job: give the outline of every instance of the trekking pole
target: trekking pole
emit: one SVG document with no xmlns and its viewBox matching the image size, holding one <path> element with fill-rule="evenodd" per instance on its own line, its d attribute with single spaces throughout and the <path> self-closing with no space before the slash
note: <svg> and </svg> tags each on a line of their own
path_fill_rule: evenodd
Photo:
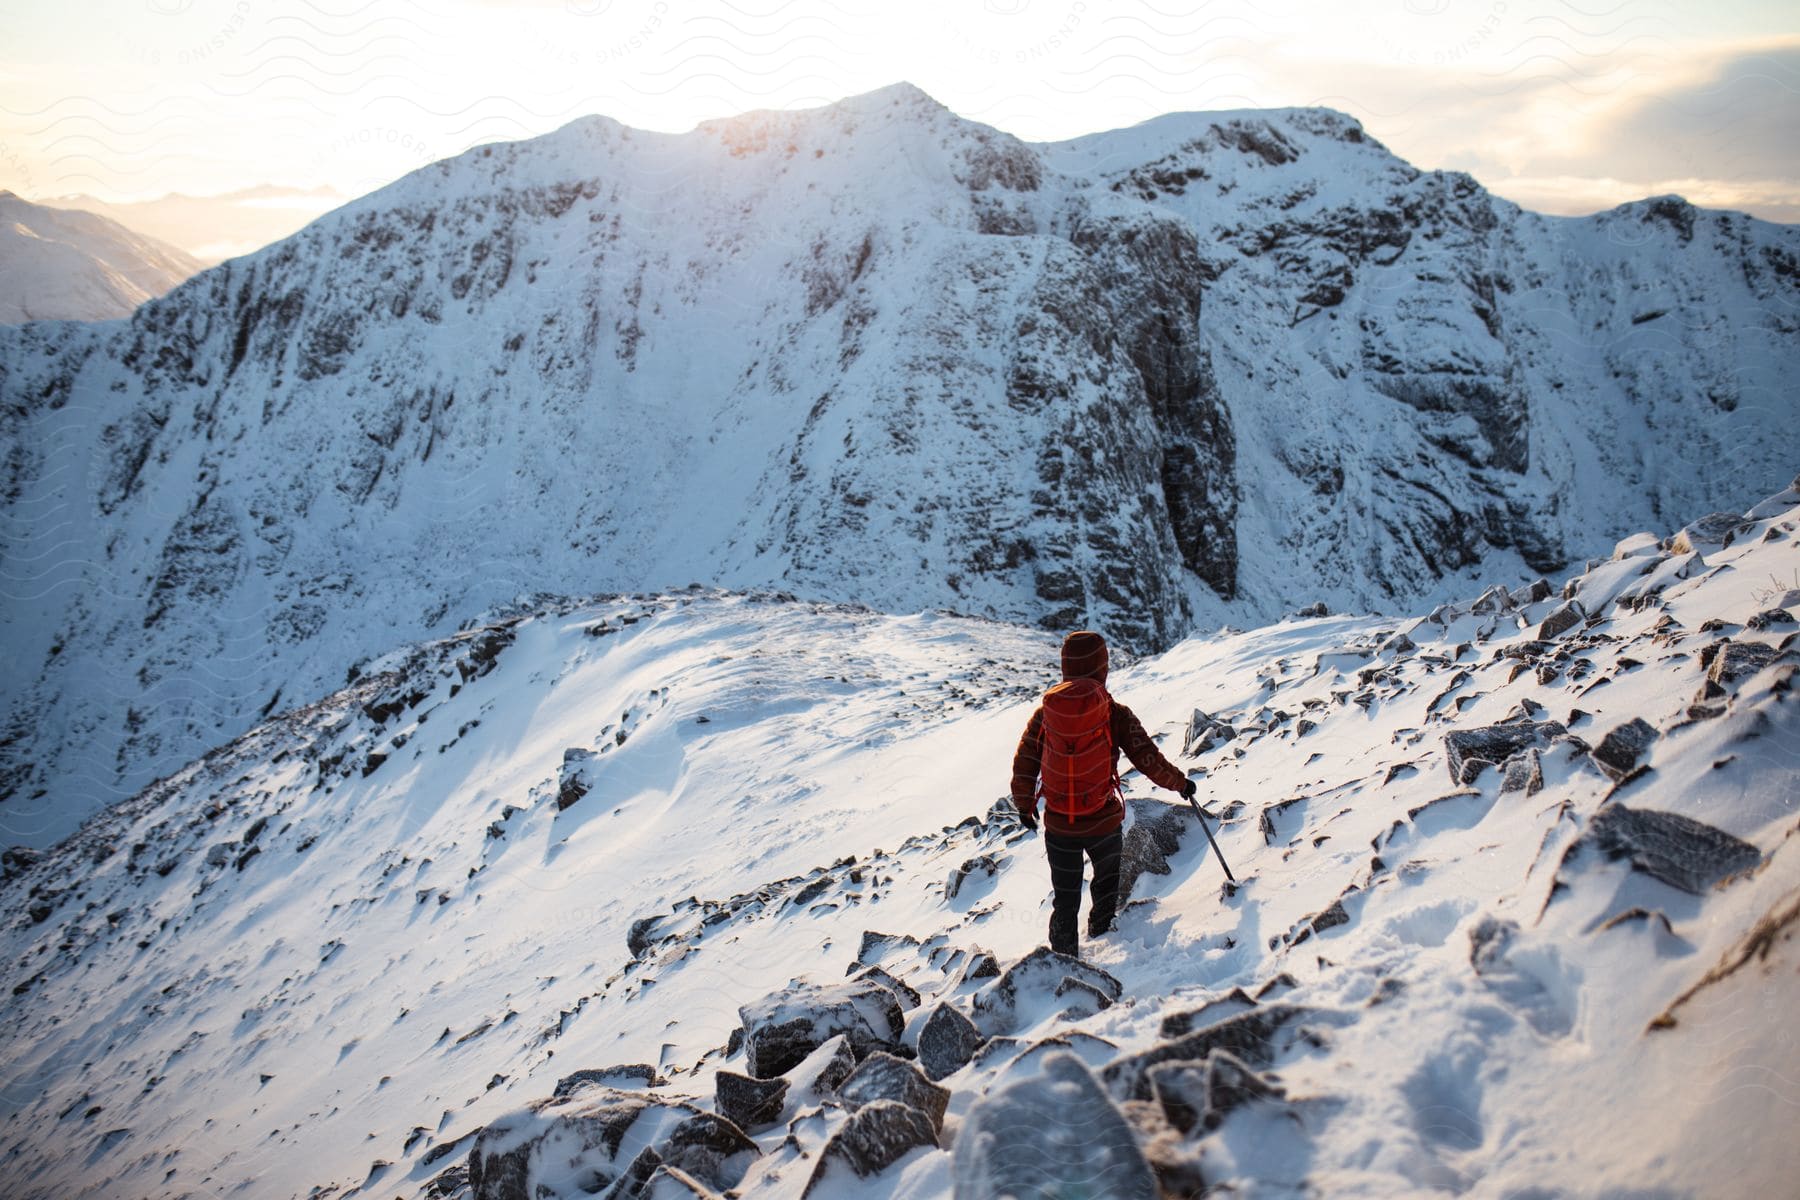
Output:
<svg viewBox="0 0 1800 1200">
<path fill-rule="evenodd" d="M 1235 885 L 1236 881 L 1218 845 L 1206 823 L 1204 811 L 1199 806 L 1196 798 L 1191 795 L 1187 797 L 1194 808 L 1201 827 L 1220 862 L 1228 881 Z"/>
</svg>

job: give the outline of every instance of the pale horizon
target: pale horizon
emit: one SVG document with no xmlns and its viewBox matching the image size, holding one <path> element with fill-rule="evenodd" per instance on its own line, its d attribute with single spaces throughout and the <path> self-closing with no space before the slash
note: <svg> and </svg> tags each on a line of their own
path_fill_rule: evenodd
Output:
<svg viewBox="0 0 1800 1200">
<path fill-rule="evenodd" d="M 0 16 L 0 186 L 39 203 L 87 195 L 106 205 L 229 198 L 252 187 L 311 194 L 273 201 L 290 225 L 479 144 L 540 136 L 585 115 L 602 115 L 643 130 L 675 133 L 758 109 L 809 109 L 906 80 L 957 114 L 1037 143 L 1125 127 L 1172 112 L 1322 106 L 1346 112 L 1403 159 L 1422 169 L 1465 170 L 1498 196 L 1548 215 L 1582 215 L 1661 193 L 1791 224 L 1800 211 L 1800 14 L 1768 0 L 1723 0 L 1701 14 L 1661 0 L 1631 0 L 1593 11 L 1553 0 L 1375 0 L 1330 6 L 1275 0 L 1167 8 L 1070 0 L 993 0 L 915 5 L 903 13 L 874 4 L 672 5 L 666 0 L 545 0 L 509 5 L 476 0 L 383 0 L 337 9 L 300 0 L 255 9 L 243 0 L 119 0 L 80 11 L 20 10 Z"/>
</svg>

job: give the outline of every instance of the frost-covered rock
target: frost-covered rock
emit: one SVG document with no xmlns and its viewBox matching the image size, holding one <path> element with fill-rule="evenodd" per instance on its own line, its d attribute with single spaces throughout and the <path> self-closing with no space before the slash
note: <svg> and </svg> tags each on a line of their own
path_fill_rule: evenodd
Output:
<svg viewBox="0 0 1800 1200">
<path fill-rule="evenodd" d="M 597 765 L 598 756 L 593 750 L 582 748 L 569 748 L 565 752 L 560 771 L 557 799 L 558 811 L 566 810 L 571 807 L 590 791 L 594 783 L 594 771 Z"/>
<path fill-rule="evenodd" d="M 818 1163 L 802 1194 L 807 1196 L 839 1170 L 845 1170 L 858 1179 L 870 1178 L 897 1162 L 915 1148 L 937 1146 L 936 1131 L 928 1115 L 914 1107 L 891 1100 L 879 1099 L 859 1107 L 831 1137 L 821 1151 Z"/>
<path fill-rule="evenodd" d="M 785 1077 L 761 1079 L 722 1069 L 715 1075 L 715 1107 L 720 1114 L 742 1129 L 753 1130 L 779 1120 L 790 1083 Z"/>
<path fill-rule="evenodd" d="M 1218 1127 L 1233 1110 L 1252 1102 L 1284 1099 L 1283 1089 L 1265 1079 L 1228 1049 L 1213 1049 L 1201 1063 L 1175 1060 L 1159 1064 L 1146 1072 L 1152 1095 L 1161 1107 L 1169 1124 L 1183 1133 L 1210 1132 Z"/>
<path fill-rule="evenodd" d="M 904 1007 L 894 991 L 873 978 L 865 978 L 834 986 L 803 985 L 772 995 L 738 1010 L 745 1032 L 744 1044 L 751 1076 L 765 1079 L 788 1071 L 836 1035 L 844 1036 L 851 1051 L 859 1058 L 875 1050 L 896 1048 L 905 1024 Z"/>
<path fill-rule="evenodd" d="M 1476 764 L 1498 767 L 1526 748 L 1546 748 L 1553 739 L 1566 733 L 1564 726 L 1554 721 L 1539 722 L 1519 720 L 1468 730 L 1458 730 L 1445 735 L 1446 762 L 1452 779 L 1460 785 L 1467 784 L 1480 769 Z"/>
<path fill-rule="evenodd" d="M 1067 1012 L 1072 1004 L 1086 1004 L 1091 1012 L 1119 998 L 1123 990 L 1119 982 L 1104 970 L 1041 946 L 1006 969 L 996 981 L 982 989 L 971 1000 L 971 1019 L 984 1037 L 1009 1034 L 1045 1018 Z"/>
<path fill-rule="evenodd" d="M 1621 779 L 1632 772 L 1658 736 L 1657 730 L 1642 718 L 1635 718 L 1611 729 L 1591 751 L 1593 761 L 1613 779 Z"/>
<path fill-rule="evenodd" d="M 920 1029 L 918 1048 L 919 1062 L 929 1080 L 936 1081 L 956 1072 L 969 1061 L 984 1040 L 974 1024 L 958 1009 L 947 1003 L 939 1003 Z"/>
<path fill-rule="evenodd" d="M 566 1096 L 532 1104 L 483 1127 L 469 1153 L 468 1172 L 472 1200 L 538 1200 L 544 1188 L 552 1193 L 573 1186 L 587 1192 L 598 1191 L 630 1173 L 643 1180 L 666 1162 L 718 1188 L 734 1186 L 758 1151 L 754 1143 L 730 1122 L 685 1100 L 590 1085 L 576 1088 Z M 622 1162 L 619 1156 L 630 1148 L 632 1159 Z"/>
<path fill-rule="evenodd" d="M 1751 522 L 1736 513 L 1714 512 L 1687 524 L 1670 539 L 1668 550 L 1675 554 L 1694 553 L 1706 548 L 1728 545 L 1735 536 L 1750 528 Z"/>
<path fill-rule="evenodd" d="M 1098 1200 L 1157 1200 L 1156 1180 L 1125 1117 L 1076 1056 L 1061 1052 L 1046 1059 L 1039 1074 L 1015 1080 L 976 1101 L 962 1122 L 954 1150 L 953 1177 L 957 1196 L 975 1197 L 1080 1195 Z"/>
<path fill-rule="evenodd" d="M 1127 800 L 1131 820 L 1124 830 L 1121 843 L 1119 902 L 1121 909 L 1132 896 L 1138 880 L 1143 874 L 1166 875 L 1170 873 L 1169 859 L 1180 850 L 1183 836 L 1192 831 L 1195 818 L 1192 808 L 1185 802 L 1173 804 L 1152 798 L 1132 798 Z"/>
<path fill-rule="evenodd" d="M 1622 561 L 1633 558 L 1656 555 L 1662 551 L 1662 540 L 1654 534 L 1647 531 L 1642 531 L 1621 539 L 1615 544 L 1611 557 L 1615 561 Z"/>
<path fill-rule="evenodd" d="M 1576 600 L 1568 600 L 1545 616 L 1536 633 L 1537 638 L 1547 640 L 1556 638 L 1578 625 L 1585 619 L 1585 613 L 1581 605 Z"/>
<path fill-rule="evenodd" d="M 1148 1075 L 1151 1068 L 1166 1062 L 1203 1062 L 1213 1051 L 1224 1049 L 1253 1064 L 1267 1064 L 1274 1056 L 1273 1040 L 1283 1027 L 1304 1013 L 1304 1009 L 1289 1004 L 1268 1004 L 1230 1015 L 1180 1037 L 1110 1063 L 1101 1074 L 1109 1090 L 1120 1099 L 1150 1100 L 1152 1096 Z"/>
<path fill-rule="evenodd" d="M 1627 859 L 1632 868 L 1681 890 L 1698 895 L 1725 877 L 1749 869 L 1761 861 L 1761 853 L 1754 846 L 1715 827 L 1676 813 L 1631 808 L 1615 800 L 1601 808 L 1589 822 L 1586 830 L 1565 856 L 1565 865 L 1590 847 L 1609 860 Z"/>
<path fill-rule="evenodd" d="M 931 1121 L 934 1131 L 941 1130 L 950 1092 L 934 1084 L 912 1063 L 883 1052 L 874 1052 L 863 1060 L 837 1090 L 838 1101 L 853 1110 L 877 1100 L 893 1100 L 923 1112 Z"/>
</svg>

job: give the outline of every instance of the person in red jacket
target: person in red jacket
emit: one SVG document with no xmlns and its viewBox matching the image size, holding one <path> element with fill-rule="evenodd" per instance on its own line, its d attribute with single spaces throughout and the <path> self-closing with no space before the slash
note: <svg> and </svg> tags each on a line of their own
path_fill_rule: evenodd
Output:
<svg viewBox="0 0 1800 1200">
<path fill-rule="evenodd" d="M 1025 827 L 1038 828 L 1038 803 L 1044 800 L 1043 833 L 1054 895 L 1048 942 L 1053 950 L 1075 957 L 1078 951 L 1077 929 L 1084 854 L 1093 867 L 1087 937 L 1094 938 L 1109 930 L 1116 915 L 1124 812 L 1117 765 L 1121 750 L 1152 783 L 1189 797 L 1197 786 L 1163 756 L 1132 711 L 1105 692 L 1109 653 L 1101 634 L 1084 630 L 1068 634 L 1061 647 L 1062 682 L 1050 689 L 1031 717 L 1018 744 L 1013 763 L 1011 797 Z"/>
</svg>

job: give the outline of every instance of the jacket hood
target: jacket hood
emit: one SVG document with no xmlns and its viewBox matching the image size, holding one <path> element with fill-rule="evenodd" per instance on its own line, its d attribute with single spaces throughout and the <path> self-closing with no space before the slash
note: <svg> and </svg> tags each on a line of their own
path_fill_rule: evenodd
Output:
<svg viewBox="0 0 1800 1200">
<path fill-rule="evenodd" d="M 1082 678 L 1093 678 L 1104 683 L 1107 675 L 1109 659 L 1106 643 L 1101 635 L 1093 631 L 1081 630 L 1069 634 L 1061 645 L 1061 665 L 1062 677 L 1065 681 Z"/>
</svg>

